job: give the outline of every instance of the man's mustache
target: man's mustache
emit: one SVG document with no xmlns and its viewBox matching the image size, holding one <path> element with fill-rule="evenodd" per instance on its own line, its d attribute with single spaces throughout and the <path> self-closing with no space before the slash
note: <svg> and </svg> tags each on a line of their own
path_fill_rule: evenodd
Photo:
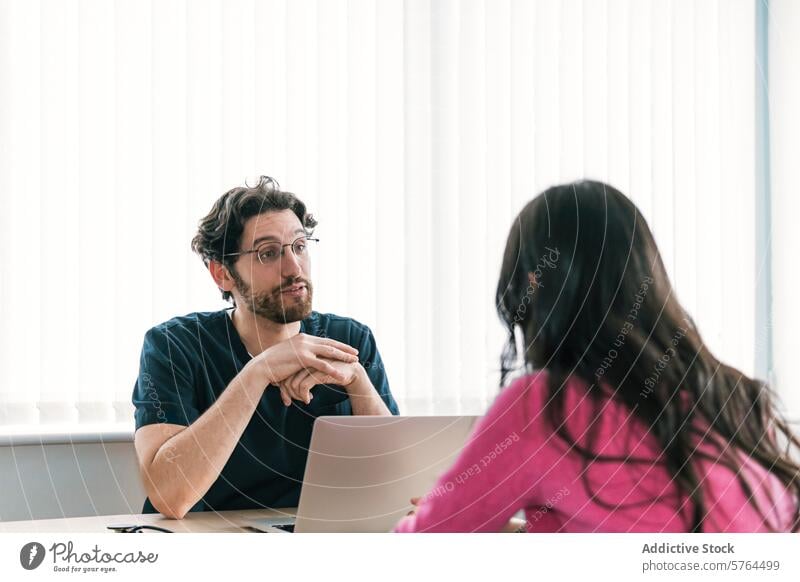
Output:
<svg viewBox="0 0 800 582">
<path fill-rule="evenodd" d="M 287 288 L 291 287 L 298 284 L 304 284 L 308 290 L 311 286 L 309 281 L 301 277 L 297 278 L 289 279 L 285 281 L 280 285 L 275 288 L 272 293 L 277 295 Z"/>
</svg>

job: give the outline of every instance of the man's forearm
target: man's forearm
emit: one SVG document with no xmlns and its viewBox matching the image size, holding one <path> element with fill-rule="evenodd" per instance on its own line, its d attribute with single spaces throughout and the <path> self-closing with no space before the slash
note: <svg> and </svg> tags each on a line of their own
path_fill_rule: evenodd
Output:
<svg viewBox="0 0 800 582">
<path fill-rule="evenodd" d="M 160 447 L 146 472 L 152 488 L 148 493 L 154 506 L 168 516 L 180 519 L 208 490 L 218 477 L 250 421 L 268 382 L 262 370 L 255 366 L 248 365 L 233 379 L 213 405 L 188 427 L 169 439 Z"/>
<path fill-rule="evenodd" d="M 372 384 L 365 370 L 362 367 L 355 380 L 346 388 L 351 404 L 353 415 L 377 415 L 388 416 L 392 414 Z"/>
</svg>

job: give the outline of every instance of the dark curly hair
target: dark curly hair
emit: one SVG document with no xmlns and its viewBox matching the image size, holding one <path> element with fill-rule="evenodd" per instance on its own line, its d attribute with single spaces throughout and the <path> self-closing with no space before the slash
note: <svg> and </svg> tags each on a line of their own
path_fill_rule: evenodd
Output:
<svg viewBox="0 0 800 582">
<path fill-rule="evenodd" d="M 198 230 L 191 243 L 192 250 L 199 255 L 207 266 L 212 261 L 220 262 L 232 271 L 233 261 L 228 254 L 241 251 L 241 238 L 245 223 L 249 218 L 268 212 L 290 210 L 298 217 L 302 226 L 310 234 L 317 223 L 313 215 L 309 214 L 304 203 L 292 193 L 282 191 L 278 182 L 271 177 L 262 175 L 255 186 L 235 187 L 224 194 L 215 202 L 211 210 L 199 223 Z M 231 300 L 231 292 L 222 291 L 223 300 Z"/>
</svg>

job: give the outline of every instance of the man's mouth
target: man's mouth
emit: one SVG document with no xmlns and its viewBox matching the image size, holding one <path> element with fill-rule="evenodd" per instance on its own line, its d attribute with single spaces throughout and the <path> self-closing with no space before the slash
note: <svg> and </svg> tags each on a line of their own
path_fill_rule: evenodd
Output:
<svg viewBox="0 0 800 582">
<path fill-rule="evenodd" d="M 281 289 L 281 294 L 292 296 L 298 296 L 303 294 L 306 290 L 306 285 L 303 283 L 298 283 Z"/>
</svg>

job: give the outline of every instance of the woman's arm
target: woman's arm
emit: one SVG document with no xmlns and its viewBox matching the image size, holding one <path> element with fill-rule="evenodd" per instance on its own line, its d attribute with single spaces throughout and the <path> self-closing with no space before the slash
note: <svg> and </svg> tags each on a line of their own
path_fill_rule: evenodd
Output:
<svg viewBox="0 0 800 582">
<path fill-rule="evenodd" d="M 508 526 L 510 518 L 521 508 L 531 505 L 536 495 L 535 478 L 537 474 L 535 449 L 541 444 L 533 424 L 526 421 L 536 415 L 524 412 L 531 404 L 531 393 L 537 383 L 535 377 L 525 377 L 504 390 L 484 417 L 478 422 L 468 442 L 455 463 L 438 481 L 434 489 L 420 499 L 416 512 L 400 521 L 394 530 L 401 532 L 499 532 Z"/>
</svg>

